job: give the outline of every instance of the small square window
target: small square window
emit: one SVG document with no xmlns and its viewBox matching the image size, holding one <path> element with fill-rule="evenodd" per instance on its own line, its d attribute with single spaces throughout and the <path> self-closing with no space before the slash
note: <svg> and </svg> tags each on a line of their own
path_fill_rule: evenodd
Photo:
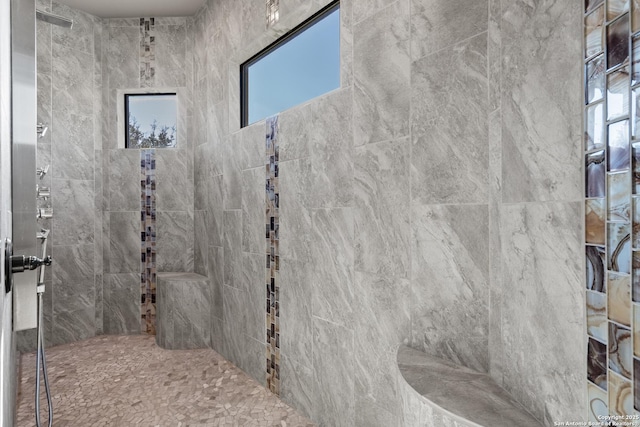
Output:
<svg viewBox="0 0 640 427">
<path fill-rule="evenodd" d="M 130 93 L 124 95 L 125 116 L 127 121 L 124 127 L 125 148 L 172 148 L 177 146 L 177 98 L 176 93 Z"/>
</svg>

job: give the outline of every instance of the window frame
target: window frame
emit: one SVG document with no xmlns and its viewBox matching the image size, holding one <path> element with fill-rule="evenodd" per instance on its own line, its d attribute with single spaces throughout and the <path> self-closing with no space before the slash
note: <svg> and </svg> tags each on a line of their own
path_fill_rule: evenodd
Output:
<svg viewBox="0 0 640 427">
<path fill-rule="evenodd" d="M 262 59 L 280 47 L 296 37 L 332 13 L 340 8 L 340 0 L 336 0 L 331 2 L 297 26 L 280 37 L 275 41 L 240 65 L 240 129 L 250 125 L 248 122 L 249 116 L 249 83 L 248 79 L 249 75 L 248 71 L 249 67 Z"/>
<path fill-rule="evenodd" d="M 117 109 L 124 115 L 119 119 L 118 144 L 119 148 L 130 149 L 139 149 L 139 147 L 129 145 L 129 134 L 128 130 L 129 116 L 129 97 L 146 96 L 165 96 L 172 95 L 175 97 L 176 109 L 176 128 L 180 121 L 180 94 L 178 88 L 144 88 L 142 89 L 132 89 L 118 90 L 118 99 L 123 105 Z M 178 133 L 176 133 L 176 145 L 169 148 L 176 148 L 179 141 Z M 166 147 L 152 147 L 155 148 L 168 148 Z"/>
</svg>

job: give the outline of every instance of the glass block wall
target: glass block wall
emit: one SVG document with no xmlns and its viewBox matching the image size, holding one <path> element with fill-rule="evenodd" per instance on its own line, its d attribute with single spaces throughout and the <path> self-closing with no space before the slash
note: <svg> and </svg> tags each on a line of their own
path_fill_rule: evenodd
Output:
<svg viewBox="0 0 640 427">
<path fill-rule="evenodd" d="M 635 416 L 640 409 L 640 132 L 639 96 L 640 92 L 640 0 L 585 0 L 584 26 L 585 30 L 585 108 L 584 112 L 585 186 L 586 296 L 588 341 L 587 350 L 587 382 L 589 401 L 589 417 L 591 421 L 602 421 L 605 416 Z"/>
</svg>

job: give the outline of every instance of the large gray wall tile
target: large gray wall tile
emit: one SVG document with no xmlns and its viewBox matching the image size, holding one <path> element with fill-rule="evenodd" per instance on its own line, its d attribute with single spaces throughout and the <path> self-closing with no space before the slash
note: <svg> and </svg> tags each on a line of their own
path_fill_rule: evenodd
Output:
<svg viewBox="0 0 640 427">
<path fill-rule="evenodd" d="M 353 240 L 354 229 L 352 208 L 338 208 L 325 210 L 314 210 L 312 214 L 314 254 L 313 267 L 311 274 L 311 282 L 313 286 L 313 315 L 334 322 L 343 326 L 350 326 L 354 320 L 353 307 L 356 301 L 354 293 L 354 255 Z"/>
<path fill-rule="evenodd" d="M 94 242 L 93 206 L 94 202 L 94 181 L 52 179 L 52 205 L 55 215 L 52 221 L 54 231 L 50 235 L 55 244 L 62 245 L 88 244 Z"/>
<path fill-rule="evenodd" d="M 281 162 L 279 171 L 280 191 L 280 256 L 288 259 L 305 261 L 310 263 L 314 260 L 312 252 L 313 245 L 309 231 L 311 227 L 311 213 L 310 208 L 313 184 L 311 172 L 311 161 L 308 158 L 285 162 Z"/>
<path fill-rule="evenodd" d="M 184 22 L 182 25 L 163 25 L 161 21 L 157 21 L 155 26 L 156 38 L 156 65 L 155 82 L 157 86 L 174 87 L 181 87 L 186 85 L 186 79 L 184 67 L 186 57 L 188 54 L 186 50 L 186 26 Z"/>
<path fill-rule="evenodd" d="M 241 367 L 247 374 L 253 378 L 264 387 L 266 386 L 265 359 L 265 343 L 251 338 L 246 338 L 246 350 L 244 359 Z"/>
<path fill-rule="evenodd" d="M 395 413 L 390 412 L 363 399 L 361 395 L 356 395 L 355 418 L 355 426 L 359 426 L 363 427 L 367 426 L 371 426 L 400 427 L 404 427 L 399 416 L 399 411 Z"/>
<path fill-rule="evenodd" d="M 265 320 L 266 316 L 265 307 L 266 302 L 265 291 L 265 254 L 242 253 L 242 258 L 243 266 L 242 270 L 243 274 L 242 286 L 247 292 L 247 299 L 245 307 L 247 311 L 247 319 L 246 334 L 250 337 L 260 342 L 265 342 Z"/>
<path fill-rule="evenodd" d="M 313 393 L 314 397 L 313 418 L 320 425 L 333 426 L 337 427 L 342 426 L 349 427 L 354 425 L 355 411 L 354 382 L 354 334 L 352 330 L 314 317 L 313 326 L 314 351 L 313 356 Z"/>
<path fill-rule="evenodd" d="M 515 1 L 503 5 L 502 24 L 502 57 L 503 165 L 503 201 L 508 202 L 545 201 L 576 201 L 582 198 L 581 150 L 582 126 L 582 109 L 577 107 L 582 103 L 583 92 L 581 79 L 567 76 L 582 75 L 582 42 L 581 3 L 555 1 L 549 5 L 536 4 L 531 5 L 524 1 Z"/>
<path fill-rule="evenodd" d="M 440 356 L 485 373 L 488 369 L 488 311 L 489 297 L 488 280 L 489 276 L 488 237 L 488 207 L 484 205 L 448 205 L 444 206 L 414 206 L 412 226 L 412 279 L 412 345 L 428 353 Z"/>
<path fill-rule="evenodd" d="M 107 193 L 109 200 L 109 208 L 113 211 L 140 211 L 141 207 L 141 191 L 140 154 L 140 150 L 120 150 L 109 150 L 104 154 L 107 154 L 109 162 L 104 172 L 109 175 Z"/>
<path fill-rule="evenodd" d="M 264 254 L 266 247 L 264 235 L 265 227 L 265 171 L 263 167 L 242 171 L 242 251 L 248 252 Z"/>
<path fill-rule="evenodd" d="M 95 296 L 95 319 L 96 335 L 100 335 L 104 334 L 104 292 L 104 274 L 95 274 L 94 282 Z"/>
<path fill-rule="evenodd" d="M 83 340 L 95 336 L 95 307 L 91 306 L 81 310 L 74 311 L 66 310 L 64 307 L 59 309 L 54 309 L 53 319 L 52 345 L 58 345 Z"/>
<path fill-rule="evenodd" d="M 157 270 L 160 272 L 192 272 L 194 260 L 193 236 L 194 224 L 192 212 L 168 211 L 157 211 L 157 218 L 156 228 L 157 236 L 156 240 L 157 262 Z"/>
<path fill-rule="evenodd" d="M 194 272 L 206 276 L 208 275 L 208 251 L 209 247 L 208 230 L 206 226 L 206 216 L 207 212 L 199 210 L 194 212 L 194 233 L 193 237 L 194 249 Z"/>
<path fill-rule="evenodd" d="M 266 127 L 264 122 L 260 121 L 244 128 L 240 132 L 241 134 L 239 146 L 234 149 L 240 151 L 240 158 L 241 156 L 240 166 L 243 170 L 265 166 L 265 149 Z"/>
<path fill-rule="evenodd" d="M 280 265 L 280 325 L 281 351 L 291 363 L 310 369 L 312 362 L 313 339 L 312 330 L 312 308 L 313 286 L 309 279 L 309 266 L 299 261 L 290 260 L 281 258 Z M 284 373 L 282 373 L 283 385 L 285 380 Z"/>
<path fill-rule="evenodd" d="M 93 117 L 88 115 L 71 113 L 63 115 L 54 113 L 51 128 L 56 130 L 52 135 L 52 163 L 56 165 L 52 176 L 55 178 L 85 180 L 94 180 L 94 160 Z"/>
<path fill-rule="evenodd" d="M 207 206 L 207 219 L 208 237 L 211 244 L 209 245 L 222 247 L 223 245 L 223 199 L 223 175 L 218 175 L 211 178 L 208 185 L 209 203 Z"/>
<path fill-rule="evenodd" d="M 223 219 L 224 227 L 224 284 L 241 288 L 242 280 L 242 215 L 241 211 L 224 211 Z"/>
<path fill-rule="evenodd" d="M 366 145 L 355 150 L 355 196 L 354 211 L 355 233 L 355 268 L 359 271 L 378 273 L 388 276 L 399 277 L 409 277 L 410 247 L 410 217 L 409 156 L 409 146 L 408 137 L 397 141 Z"/>
<path fill-rule="evenodd" d="M 141 239 L 140 211 L 136 212 L 109 212 L 109 219 L 110 232 L 109 239 L 109 273 L 139 273 L 141 270 Z"/>
<path fill-rule="evenodd" d="M 237 145 L 241 143 L 241 134 L 235 133 L 228 141 L 223 144 L 223 163 L 224 185 L 224 209 L 241 209 L 242 205 L 242 174 L 241 155 L 240 150 L 237 149 Z"/>
<path fill-rule="evenodd" d="M 156 206 L 159 211 L 187 211 L 193 209 L 194 198 L 193 181 L 189 175 L 188 161 L 189 151 L 182 149 L 156 149 Z"/>
<path fill-rule="evenodd" d="M 404 1 L 397 1 L 385 9 L 355 25 L 353 30 L 354 50 L 354 133 L 356 145 L 401 137 L 409 134 L 410 100 L 411 90 L 410 86 L 409 25 L 409 4 Z"/>
<path fill-rule="evenodd" d="M 389 413 L 399 417 L 400 409 L 395 379 L 396 352 L 397 346 L 408 336 L 411 320 L 411 290 L 410 281 L 406 279 L 386 278 L 377 274 L 355 273 L 355 293 L 359 303 L 354 304 L 355 320 L 354 324 L 355 384 L 356 401 L 361 408 L 373 406 L 377 412 Z"/>
<path fill-rule="evenodd" d="M 79 244 L 81 245 L 61 246 L 51 246 L 51 250 L 55 253 L 55 261 L 50 268 L 53 274 L 52 276 L 55 287 L 68 283 L 82 283 L 90 289 L 94 279 L 94 244 Z"/>
<path fill-rule="evenodd" d="M 521 402 L 526 402 L 533 414 L 540 419 L 582 419 L 587 398 L 585 382 L 584 307 L 581 228 L 576 219 L 581 217 L 581 202 L 567 203 L 541 203 L 504 205 L 501 212 L 502 282 L 509 285 L 502 298 L 502 337 L 505 355 L 527 354 L 526 358 L 518 357 L 505 357 L 503 363 L 503 387 L 508 390 Z M 551 400 L 544 396 L 552 389 L 558 397 Z"/>
<path fill-rule="evenodd" d="M 141 329 L 140 280 L 140 273 L 125 273 L 123 274 L 109 274 L 105 275 L 104 291 L 104 334 L 139 334 Z"/>
<path fill-rule="evenodd" d="M 411 45 L 412 59 L 418 59 L 430 54 L 449 48 L 461 41 L 472 37 L 488 30 L 488 0 L 465 0 L 453 2 L 445 0 L 412 0 L 411 23 L 412 40 Z"/>
<path fill-rule="evenodd" d="M 224 285 L 223 296 L 224 300 L 223 307 L 223 348 L 219 350 L 226 358 L 240 367 L 245 356 L 247 341 L 244 328 L 246 324 L 246 309 L 243 305 L 247 291 Z"/>
<path fill-rule="evenodd" d="M 98 18 L 74 8 L 54 1 L 52 4 L 51 12 L 69 19 L 73 20 L 73 25 L 70 29 L 57 26 L 51 26 L 54 45 L 70 48 L 81 52 L 93 54 L 94 42 L 94 28 L 99 18 Z"/>
<path fill-rule="evenodd" d="M 137 27 L 109 27 L 109 42 L 107 50 L 107 56 L 109 63 L 108 74 L 110 88 L 112 92 L 118 89 L 133 88 L 139 87 L 140 79 L 139 64 L 140 34 L 139 22 Z"/>
<path fill-rule="evenodd" d="M 308 417 L 312 417 L 312 413 L 314 401 L 313 394 L 313 370 L 307 366 L 301 365 L 287 356 L 283 354 L 280 365 L 281 379 L 281 399 Z"/>
<path fill-rule="evenodd" d="M 487 72 L 487 37 L 485 33 L 448 49 L 412 63 L 412 132 L 411 185 L 413 202 L 421 203 L 486 203 L 488 198 L 488 128 L 487 93 L 488 89 Z"/>
<path fill-rule="evenodd" d="M 210 246 L 208 254 L 209 258 L 208 267 L 209 265 L 209 275 L 208 275 L 211 288 L 211 315 L 216 318 L 223 319 L 223 296 L 224 274 L 223 248 Z"/>
<path fill-rule="evenodd" d="M 54 115 L 68 116 L 70 113 L 81 114 L 86 114 L 87 107 L 93 105 L 93 75 L 92 71 L 94 66 L 94 59 L 92 54 L 82 52 L 57 45 L 53 45 L 53 62 L 52 77 L 53 95 L 52 102 Z M 87 134 L 92 138 L 93 132 Z"/>
</svg>

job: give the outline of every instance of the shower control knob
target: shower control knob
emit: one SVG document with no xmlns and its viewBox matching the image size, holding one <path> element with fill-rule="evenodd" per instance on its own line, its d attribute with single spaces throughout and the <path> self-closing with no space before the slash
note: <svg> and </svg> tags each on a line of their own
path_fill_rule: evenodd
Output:
<svg viewBox="0 0 640 427">
<path fill-rule="evenodd" d="M 41 208 L 37 209 L 37 218 L 40 219 L 48 219 L 53 217 L 53 209 L 51 208 Z"/>
<path fill-rule="evenodd" d="M 34 256 L 15 255 L 11 257 L 11 273 L 18 273 L 23 272 L 27 270 L 34 270 L 42 265 L 46 266 L 50 266 L 52 262 L 51 256 L 47 256 L 43 259 L 38 258 Z"/>
<path fill-rule="evenodd" d="M 45 166 L 47 167 L 42 168 L 38 168 L 36 172 L 37 176 L 42 180 L 47 173 L 48 173 L 50 166 L 50 165 Z"/>
<path fill-rule="evenodd" d="M 46 200 L 51 196 L 51 192 L 49 188 L 47 187 L 43 187 L 37 186 L 37 197 Z"/>
</svg>

